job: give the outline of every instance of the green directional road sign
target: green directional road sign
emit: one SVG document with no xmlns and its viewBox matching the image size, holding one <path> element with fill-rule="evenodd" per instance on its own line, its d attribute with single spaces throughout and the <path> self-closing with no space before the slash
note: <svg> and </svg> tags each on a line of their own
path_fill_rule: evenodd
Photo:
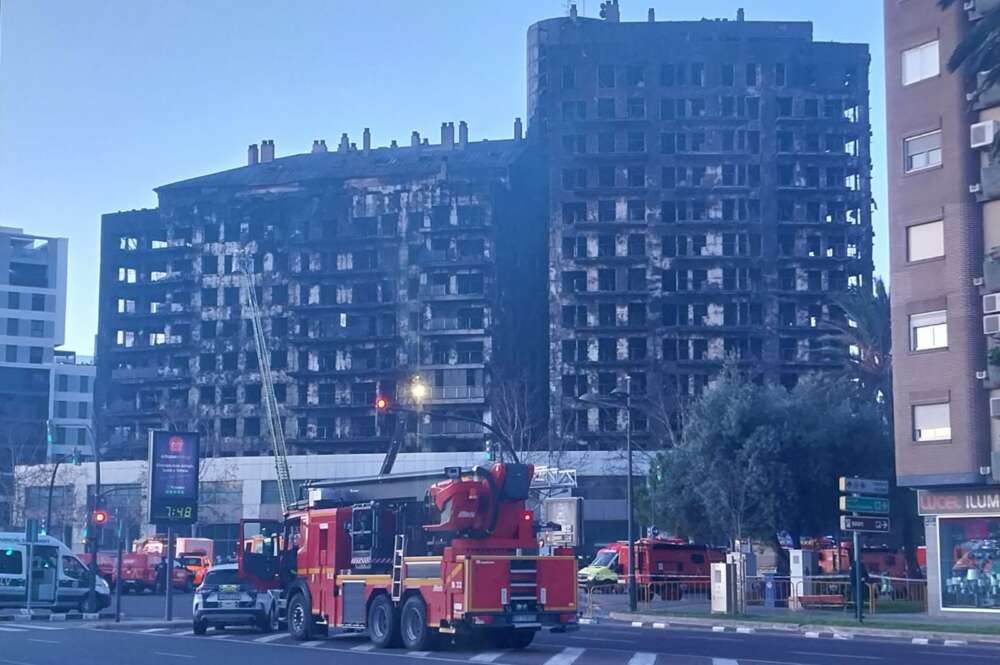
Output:
<svg viewBox="0 0 1000 665">
<path fill-rule="evenodd" d="M 840 510 L 844 512 L 869 513 L 876 514 L 888 514 L 890 511 L 890 503 L 888 499 L 879 497 L 843 496 L 840 499 Z"/>
<path fill-rule="evenodd" d="M 841 492 L 861 494 L 886 495 L 889 491 L 889 484 L 888 480 L 839 477 L 839 488 Z"/>
</svg>

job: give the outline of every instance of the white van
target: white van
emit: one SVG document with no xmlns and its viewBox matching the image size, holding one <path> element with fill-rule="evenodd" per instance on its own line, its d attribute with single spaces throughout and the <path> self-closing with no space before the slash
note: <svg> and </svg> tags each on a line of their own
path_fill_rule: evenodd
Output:
<svg viewBox="0 0 1000 665">
<path fill-rule="evenodd" d="M 89 588 L 90 572 L 65 544 L 50 536 L 40 536 L 37 542 L 31 546 L 31 602 L 34 609 L 84 609 Z M 29 546 L 23 532 L 0 532 L 0 608 L 22 608 L 26 606 L 27 566 Z M 110 605 L 110 590 L 104 579 L 98 577 L 95 586 L 98 596 L 98 606 L 102 609 Z"/>
</svg>

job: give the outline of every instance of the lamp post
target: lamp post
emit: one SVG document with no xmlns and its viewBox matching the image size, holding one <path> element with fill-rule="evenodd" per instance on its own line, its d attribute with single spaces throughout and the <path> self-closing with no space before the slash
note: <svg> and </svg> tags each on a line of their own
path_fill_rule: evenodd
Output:
<svg viewBox="0 0 1000 665">
<path fill-rule="evenodd" d="M 629 609 L 634 612 L 637 608 L 637 597 L 635 579 L 634 534 L 633 516 L 634 512 L 633 497 L 633 466 L 631 408 L 632 404 L 631 395 L 631 376 L 626 373 L 624 390 L 617 388 L 609 393 L 620 400 L 605 400 L 595 396 L 587 395 L 580 397 L 579 400 L 587 403 L 618 406 L 623 398 L 626 409 L 626 448 L 627 470 L 626 492 L 627 528 L 627 585 Z"/>
<path fill-rule="evenodd" d="M 91 548 L 92 554 L 90 563 L 91 567 L 91 574 L 89 578 L 89 589 L 86 603 L 89 612 L 93 613 L 98 611 L 98 601 L 96 591 L 96 580 L 99 574 L 98 559 L 100 532 L 100 525 L 90 524 L 88 530 L 88 540 L 93 544 Z M 96 435 L 92 427 L 88 426 L 86 428 L 91 438 L 95 472 L 94 510 L 98 509 L 101 499 L 101 480 L 100 453 Z M 94 511 L 88 511 L 88 523 L 92 521 L 91 516 Z"/>
<path fill-rule="evenodd" d="M 59 467 L 66 457 L 60 456 L 56 458 L 50 478 L 47 500 L 47 510 L 45 524 L 46 533 L 51 533 L 52 511 L 53 501 L 54 485 Z M 70 458 L 74 466 L 80 466 L 79 453 L 75 449 Z"/>
</svg>

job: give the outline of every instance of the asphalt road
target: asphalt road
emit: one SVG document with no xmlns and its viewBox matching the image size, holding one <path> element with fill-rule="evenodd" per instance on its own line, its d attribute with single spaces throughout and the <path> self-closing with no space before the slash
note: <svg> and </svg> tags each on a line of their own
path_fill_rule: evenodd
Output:
<svg viewBox="0 0 1000 665">
<path fill-rule="evenodd" d="M 284 632 L 266 636 L 249 630 L 210 631 L 208 636 L 196 637 L 185 627 L 147 629 L 126 627 L 109 630 L 83 626 L 38 624 L 0 623 L 0 665 L 132 665 L 154 659 L 158 664 L 179 665 L 192 661 L 270 665 L 280 658 L 306 664 L 329 665 L 335 654 L 363 661 L 365 665 L 402 665 L 424 661 L 452 663 L 496 663 L 503 665 L 879 665 L 894 663 L 910 665 L 938 665 L 949 662 L 967 664 L 1000 662 L 1000 648 L 923 646 L 891 641 L 816 639 L 778 635 L 715 634 L 710 631 L 639 628 L 617 625 L 584 626 L 580 632 L 563 635 L 539 635 L 533 645 L 524 651 L 463 651 L 453 647 L 433 652 L 408 652 L 400 650 L 376 651 L 363 635 L 348 635 L 302 643 L 292 641 Z"/>
</svg>

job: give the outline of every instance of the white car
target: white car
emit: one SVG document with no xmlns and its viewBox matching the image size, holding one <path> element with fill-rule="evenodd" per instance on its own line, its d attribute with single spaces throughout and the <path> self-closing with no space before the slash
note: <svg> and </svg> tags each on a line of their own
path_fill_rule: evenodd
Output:
<svg viewBox="0 0 1000 665">
<path fill-rule="evenodd" d="M 220 630 L 228 626 L 248 625 L 256 627 L 263 632 L 274 632 L 279 628 L 276 596 L 266 590 L 259 589 L 251 582 L 239 577 L 236 563 L 212 566 L 206 573 L 201 585 L 194 592 L 192 613 L 194 634 L 203 635 L 210 626 Z"/>
</svg>

